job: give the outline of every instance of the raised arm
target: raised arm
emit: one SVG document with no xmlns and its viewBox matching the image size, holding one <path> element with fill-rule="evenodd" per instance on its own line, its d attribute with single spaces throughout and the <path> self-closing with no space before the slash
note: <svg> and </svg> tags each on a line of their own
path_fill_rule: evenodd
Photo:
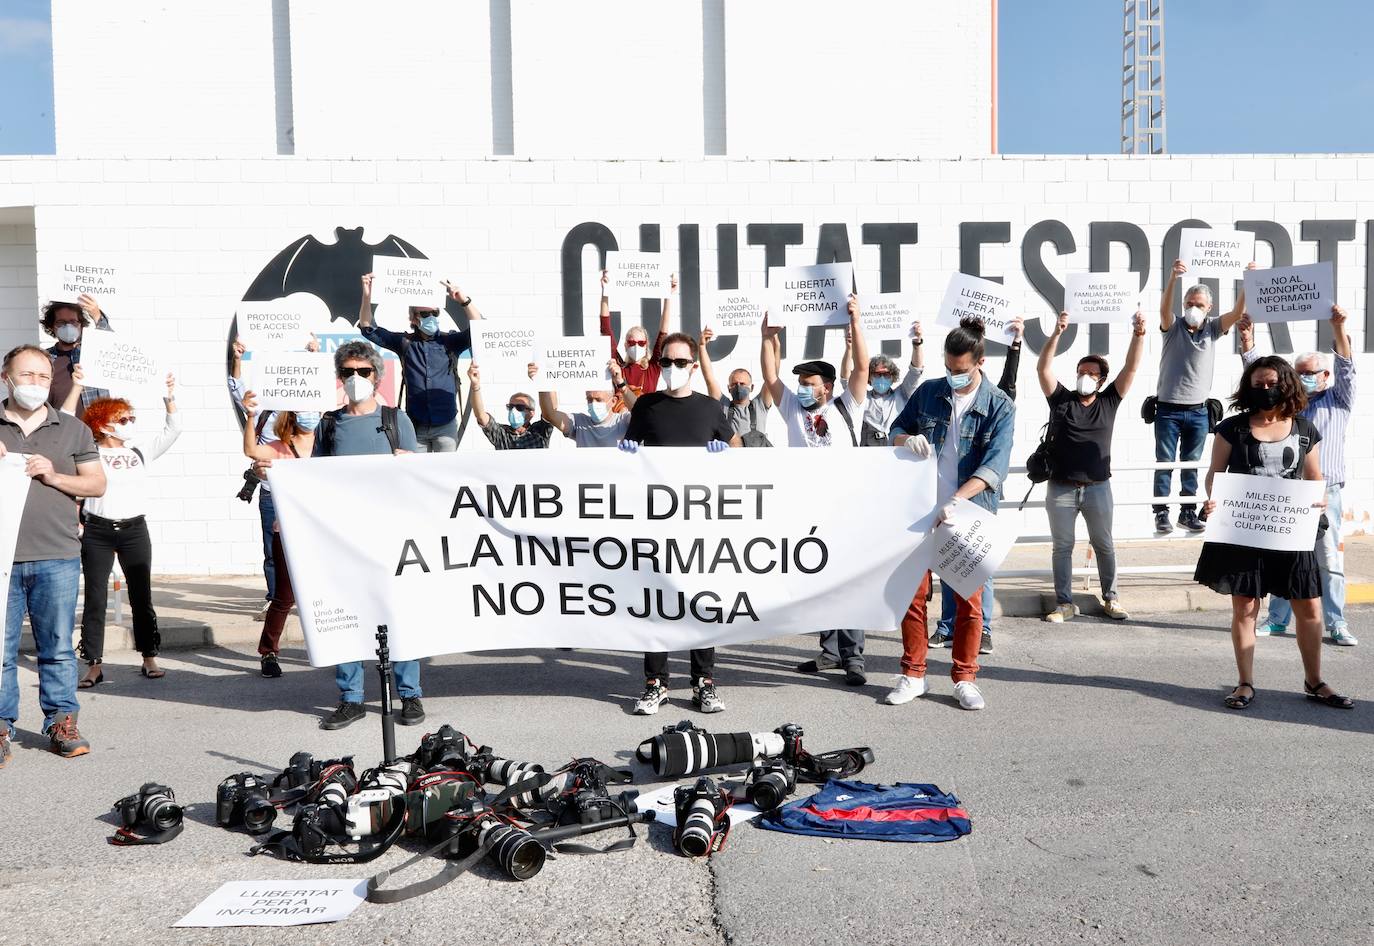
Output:
<svg viewBox="0 0 1374 946">
<path fill-rule="evenodd" d="M 1061 311 L 1056 321 L 1055 326 L 1040 353 L 1037 362 L 1037 375 L 1041 391 L 1047 397 L 1053 394 L 1057 387 L 1058 383 L 1053 374 L 1052 363 L 1057 351 L 1060 340 L 1069 323 L 1069 318 L 1067 312 Z"/>
<path fill-rule="evenodd" d="M 1133 333 L 1123 368 L 1119 373 L 1115 382 L 1118 394 L 1124 399 L 1132 385 L 1142 357 L 1146 332 L 1146 321 L 1142 312 L 1137 311 L 1133 319 Z"/>
<path fill-rule="evenodd" d="M 860 319 L 860 305 L 857 295 L 850 294 L 848 304 L 848 312 L 850 320 L 849 332 L 852 336 L 854 364 L 847 378 L 848 389 L 851 397 L 858 405 L 866 402 L 869 376 L 869 354 Z"/>
<path fill-rule="evenodd" d="M 1231 329 L 1245 314 L 1245 292 L 1242 283 L 1242 289 L 1238 292 L 1235 303 L 1231 311 L 1221 317 L 1220 330 L 1221 334 L 1227 334 Z M 1257 265 L 1253 260 L 1247 265 L 1246 270 L 1254 270 Z"/>
<path fill-rule="evenodd" d="M 465 313 L 469 321 L 481 320 L 483 316 L 470 295 L 465 295 L 457 284 L 446 280 L 442 283 L 447 290 L 449 298 L 458 303 Z"/>
<path fill-rule="evenodd" d="M 1160 305 L 1160 322 L 1162 331 L 1168 331 L 1173 324 L 1174 318 L 1172 301 L 1179 276 L 1183 275 L 1186 271 L 1186 265 L 1179 259 L 1175 259 L 1170 275 L 1163 292 Z"/>
<path fill-rule="evenodd" d="M 845 343 L 839 370 L 839 376 L 847 379 L 852 370 L 853 365 L 852 344 L 852 328 L 846 327 L 845 332 Z"/>
<path fill-rule="evenodd" d="M 164 429 L 144 447 L 145 460 L 152 461 L 164 454 L 175 442 L 181 434 L 182 430 L 181 418 L 177 411 L 175 396 L 175 376 L 170 372 L 165 377 L 166 393 L 163 399 L 165 408 Z"/>
<path fill-rule="evenodd" d="M 1019 367 L 1019 361 L 1023 346 L 1024 323 L 1022 318 L 1018 317 L 1009 324 L 1014 336 L 1013 340 L 1009 346 L 1004 363 L 1003 372 L 997 386 L 1014 402 L 1017 395 L 1016 381 Z"/>
<path fill-rule="evenodd" d="M 558 430 L 565 437 L 573 437 L 574 423 L 571 416 L 559 410 L 557 393 L 541 391 L 538 395 L 538 400 L 541 416 Z"/>
<path fill-rule="evenodd" d="M 910 329 L 912 347 L 908 371 L 904 374 L 899 390 L 903 397 L 910 398 L 914 393 L 922 377 L 924 360 L 923 353 L 924 340 L 920 321 L 914 321 Z"/>
<path fill-rule="evenodd" d="M 712 328 L 707 328 L 702 331 L 699 341 L 699 364 L 703 379 L 706 386 L 708 396 L 717 401 L 720 399 L 722 392 L 714 373 L 712 361 L 709 352 L 709 345 L 715 336 Z"/>
<path fill-rule="evenodd" d="M 72 367 L 72 384 L 68 394 L 59 408 L 60 412 L 75 416 L 77 411 L 84 388 L 84 374 L 79 363 Z"/>
<path fill-rule="evenodd" d="M 1333 304 L 1330 322 L 1333 335 L 1333 351 L 1348 361 L 1352 359 L 1352 351 L 1350 337 L 1345 330 L 1347 315 L 1341 307 Z"/>
<path fill-rule="evenodd" d="M 608 274 L 607 270 L 602 270 L 600 277 L 599 327 L 601 333 L 609 339 L 611 358 L 623 366 L 623 360 L 618 350 L 618 343 L 612 327 L 607 289 L 608 279 Z"/>
<path fill-rule="evenodd" d="M 372 325 L 372 312 L 371 293 L 373 274 L 367 272 L 361 278 L 362 293 L 358 321 L 359 331 Z"/>
<path fill-rule="evenodd" d="M 761 368 L 763 379 L 763 393 L 777 403 L 781 401 L 783 385 L 779 377 L 780 363 L 780 342 L 778 337 L 782 328 L 769 325 L 766 314 L 762 327 L 761 356 Z"/>
<path fill-rule="evenodd" d="M 467 372 L 470 384 L 469 395 L 474 418 L 481 428 L 485 428 L 489 426 L 491 419 L 484 406 L 484 402 L 481 392 L 480 369 L 476 363 L 472 363 Z"/>
<path fill-rule="evenodd" d="M 672 300 L 678 289 L 678 283 L 676 273 L 670 275 L 670 295 L 662 301 L 661 318 L 659 330 L 653 347 L 652 356 L 655 360 L 661 357 L 663 341 L 671 331 L 671 322 Z"/>
<path fill-rule="evenodd" d="M 270 461 L 277 455 L 274 451 L 265 445 L 257 444 L 256 417 L 256 401 L 255 394 L 251 391 L 247 391 L 244 396 L 243 407 L 245 414 L 245 422 L 243 426 L 243 452 L 247 457 L 256 461 Z"/>
</svg>

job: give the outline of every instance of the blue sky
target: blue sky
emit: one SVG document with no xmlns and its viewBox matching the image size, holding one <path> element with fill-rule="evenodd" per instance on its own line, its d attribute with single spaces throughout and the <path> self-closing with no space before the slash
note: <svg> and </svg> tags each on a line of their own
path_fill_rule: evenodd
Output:
<svg viewBox="0 0 1374 946">
<path fill-rule="evenodd" d="M 1166 0 L 1166 91 L 1169 152 L 1374 151 L 1374 70 L 1364 45 L 1374 33 L 1374 4 L 1366 0 Z M 1000 0 L 1000 150 L 1005 153 L 1116 153 L 1119 149 L 1121 50 L 1121 0 Z M 54 147 L 49 0 L 0 0 L 0 154 L 53 153 Z"/>
</svg>

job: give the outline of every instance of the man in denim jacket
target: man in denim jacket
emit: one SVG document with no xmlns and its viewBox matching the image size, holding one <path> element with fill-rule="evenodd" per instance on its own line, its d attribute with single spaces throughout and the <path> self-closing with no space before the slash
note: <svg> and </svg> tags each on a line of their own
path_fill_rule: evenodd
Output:
<svg viewBox="0 0 1374 946">
<path fill-rule="evenodd" d="M 939 458 L 937 525 L 950 516 L 957 502 L 970 501 L 995 512 L 1009 466 L 1015 417 L 1015 403 L 983 375 L 984 351 L 984 326 L 978 319 L 965 318 L 944 339 L 945 376 L 922 383 L 891 427 L 892 442 L 925 458 Z M 962 709 L 983 710 L 985 703 L 975 684 L 982 622 L 982 588 L 969 599 L 957 597 L 952 654 L 954 689 Z M 926 600 L 931 584 L 931 573 L 927 570 L 902 622 L 903 651 L 902 674 L 883 702 L 900 705 L 926 693 Z M 957 438 L 948 436 L 952 425 L 958 428 Z"/>
</svg>

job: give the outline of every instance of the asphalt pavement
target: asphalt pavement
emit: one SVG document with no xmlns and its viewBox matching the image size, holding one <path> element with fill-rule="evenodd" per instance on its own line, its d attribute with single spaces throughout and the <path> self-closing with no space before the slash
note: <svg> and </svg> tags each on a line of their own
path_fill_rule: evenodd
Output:
<svg viewBox="0 0 1374 946">
<path fill-rule="evenodd" d="M 1086 617 L 1059 627 L 1024 618 L 1001 619 L 979 680 L 989 708 L 962 712 L 952 700 L 947 651 L 932 652 L 932 695 L 900 708 L 878 703 L 897 668 L 899 642 L 891 633 L 869 638 L 870 686 L 849 690 L 835 674 L 804 678 L 790 668 L 813 653 L 812 640 L 790 637 L 722 650 L 717 677 L 728 712 L 705 718 L 686 705 L 685 664 L 674 661 L 674 698 L 656 718 L 633 717 L 627 707 L 640 685 L 638 656 L 600 652 L 499 652 L 434 659 L 423 668 L 427 725 L 397 730 L 403 750 L 446 720 L 507 755 L 554 765 L 577 755 L 635 767 L 642 788 L 660 784 L 631 759 L 635 744 L 683 717 L 714 731 L 771 730 L 785 722 L 802 723 L 812 751 L 870 744 L 878 757 L 865 779 L 932 783 L 958 795 L 974 821 L 971 836 L 945 844 L 902 844 L 795 837 L 742 825 L 708 862 L 677 857 L 664 827 L 652 827 L 628 853 L 555 857 L 528 883 L 506 880 L 486 864 L 436 892 L 395 906 L 364 904 L 342 924 L 288 928 L 174 929 L 173 924 L 224 881 L 364 877 L 410 857 L 412 845 L 365 867 L 312 867 L 247 856 L 250 838 L 213 826 L 214 786 L 233 771 L 277 771 L 297 749 L 325 758 L 352 752 L 365 767 L 381 755 L 375 676 L 367 680 L 373 713 L 345 731 L 322 733 L 314 723 L 337 699 L 330 671 L 309 669 L 301 650 L 286 652 L 283 679 L 262 679 L 250 647 L 168 651 L 163 680 L 141 679 L 134 654 L 119 653 L 106 663 L 107 683 L 82 694 L 82 729 L 94 746 L 89 756 L 65 761 L 42 750 L 33 655 L 21 659 L 22 717 L 14 759 L 0 774 L 0 944 L 554 943 L 741 944 L 1374 943 L 1374 809 L 1369 772 L 1374 756 L 1374 610 L 1360 606 L 1350 613 L 1359 648 L 1323 647 L 1325 679 L 1361 701 L 1352 712 L 1319 707 L 1301 696 L 1302 673 L 1293 637 L 1258 641 L 1255 704 L 1241 713 L 1220 704 L 1235 675 L 1224 612 L 1143 614 L 1124 624 Z M 149 780 L 166 781 L 189 808 L 186 832 L 166 846 L 109 847 L 111 802 Z M 442 865 L 430 860 L 396 880 L 416 881 Z"/>
</svg>

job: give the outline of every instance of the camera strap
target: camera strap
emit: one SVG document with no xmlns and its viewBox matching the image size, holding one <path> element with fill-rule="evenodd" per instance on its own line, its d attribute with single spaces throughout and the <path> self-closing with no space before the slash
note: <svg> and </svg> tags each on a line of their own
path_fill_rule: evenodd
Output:
<svg viewBox="0 0 1374 946">
<path fill-rule="evenodd" d="M 125 827 L 118 828 L 113 836 L 106 839 L 108 843 L 115 846 L 153 845 L 165 843 L 177 837 L 182 831 L 185 823 L 179 822 L 167 830 L 150 835 L 141 836 Z"/>
<path fill-rule="evenodd" d="M 378 857 L 391 847 L 400 836 L 404 827 L 406 810 L 404 805 L 396 805 L 387 826 L 379 838 L 371 838 L 360 844 L 357 852 L 331 853 L 310 855 L 302 850 L 293 833 L 288 831 L 278 831 L 262 843 L 249 848 L 248 854 L 252 856 L 263 853 L 269 853 L 287 860 L 316 864 L 342 865 L 366 863 Z"/>
<path fill-rule="evenodd" d="M 844 779 L 856 774 L 875 761 L 875 756 L 871 748 L 865 746 L 838 750 L 825 753 L 813 754 L 803 749 L 799 753 L 794 763 L 799 781 L 822 784 L 833 778 Z"/>
<path fill-rule="evenodd" d="M 366 900 L 375 903 L 397 903 L 436 890 L 449 883 L 478 863 L 488 854 L 493 843 L 490 837 L 480 843 L 474 852 L 460 861 L 450 862 L 439 872 L 430 878 L 405 887 L 386 890 L 380 889 L 387 880 L 425 858 L 439 853 L 452 844 L 454 839 L 446 838 L 438 844 L 414 856 L 394 869 L 381 871 L 368 880 Z"/>
</svg>

